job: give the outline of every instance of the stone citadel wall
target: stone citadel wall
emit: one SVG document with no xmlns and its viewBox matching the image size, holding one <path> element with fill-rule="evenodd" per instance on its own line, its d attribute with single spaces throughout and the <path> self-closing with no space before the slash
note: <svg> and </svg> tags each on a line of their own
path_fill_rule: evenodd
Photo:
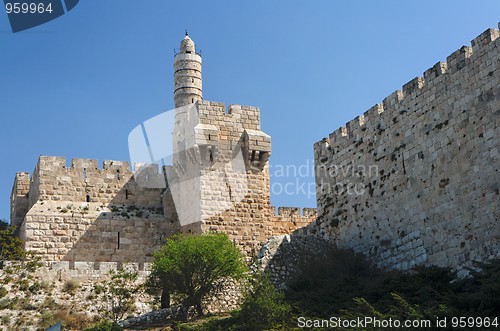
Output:
<svg viewBox="0 0 500 331">
<path fill-rule="evenodd" d="M 149 260 L 154 250 L 158 248 L 164 238 L 179 230 L 177 225 L 163 213 L 162 190 L 138 185 L 138 181 L 150 180 L 159 175 L 157 169 L 147 167 L 136 180 L 127 162 L 113 161 L 104 161 L 102 168 L 98 168 L 97 160 L 73 159 L 70 166 L 66 167 L 66 158 L 41 156 L 30 179 L 28 172 L 17 174 L 13 189 L 12 202 L 12 213 L 18 218 L 16 223 L 20 228 L 20 236 L 25 241 L 25 248 L 38 254 L 46 261 L 134 262 L 143 263 Z"/>
<path fill-rule="evenodd" d="M 382 266 L 408 269 L 417 264 L 461 267 L 474 261 L 500 256 L 500 175 L 500 32 L 495 29 L 489 29 L 472 41 L 472 47 L 464 46 L 426 71 L 422 77 L 417 77 L 364 113 L 332 133 L 314 146 L 316 169 L 318 220 L 303 231 L 334 242 L 340 247 L 350 248 L 374 258 Z"/>
</svg>

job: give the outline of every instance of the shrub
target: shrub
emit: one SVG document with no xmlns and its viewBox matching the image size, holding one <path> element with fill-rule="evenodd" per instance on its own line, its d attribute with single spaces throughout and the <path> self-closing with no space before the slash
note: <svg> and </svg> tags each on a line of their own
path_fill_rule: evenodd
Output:
<svg viewBox="0 0 500 331">
<path fill-rule="evenodd" d="M 17 235 L 17 230 L 15 226 L 8 225 L 7 221 L 0 220 L 0 268 L 2 268 L 4 262 L 7 261 L 21 260 L 26 257 L 26 253 L 23 248 L 21 239 Z"/>
<path fill-rule="evenodd" d="M 5 315 L 0 318 L 0 322 L 3 326 L 4 325 L 8 326 L 11 322 L 11 316 L 9 315 Z"/>
<path fill-rule="evenodd" d="M 208 294 L 220 288 L 224 279 L 230 277 L 234 279 L 242 278 L 246 269 L 241 254 L 225 234 L 185 235 L 181 234 L 170 237 L 160 250 L 155 253 L 151 273 L 147 285 L 149 289 L 162 291 L 162 308 L 166 305 L 170 298 L 165 298 L 165 293 L 172 293 L 178 296 L 182 304 L 186 307 L 194 306 L 199 316 L 203 315 L 201 302 Z"/>
<path fill-rule="evenodd" d="M 237 330 L 265 330 L 282 326 L 284 327 L 292 318 L 291 311 L 291 307 L 285 300 L 285 296 L 283 292 L 276 289 L 267 276 L 257 276 L 250 287 L 246 295 L 240 311 L 235 314 L 235 317 L 244 323 Z"/>
<path fill-rule="evenodd" d="M 98 310 L 102 317 L 110 320 L 116 322 L 124 318 L 127 314 L 131 314 L 135 312 L 135 297 L 142 289 L 142 287 L 137 285 L 138 272 L 124 269 L 116 271 L 110 271 L 110 279 L 103 281 L 99 284 L 94 285 L 94 299 Z"/>
<path fill-rule="evenodd" d="M 8 294 L 8 292 L 4 287 L 0 287 L 0 299 L 4 297 Z"/>
<path fill-rule="evenodd" d="M 8 298 L 4 298 L 0 300 L 0 310 L 9 309 L 11 305 L 11 300 Z"/>
<path fill-rule="evenodd" d="M 364 256 L 355 254 L 351 251 L 333 249 L 322 256 L 312 257 L 303 257 L 298 264 L 298 274 L 288 283 L 289 287 L 285 294 L 288 301 L 297 306 L 298 310 L 311 316 L 328 316 L 342 309 L 346 309 L 352 306 L 352 299 L 356 297 L 364 297 L 370 300 L 374 292 L 378 292 L 375 297 L 379 294 L 377 282 L 392 276 L 394 273 L 383 273 L 372 265 Z M 390 291 L 380 294 L 385 298 L 390 298 Z"/>
<path fill-rule="evenodd" d="M 65 282 L 63 286 L 62 291 L 67 293 L 74 294 L 77 289 L 79 288 L 79 284 L 77 281 L 73 280 L 70 279 Z"/>
<path fill-rule="evenodd" d="M 257 275 L 250 283 L 245 294 L 245 298 L 240 310 L 233 312 L 231 317 L 223 319 L 212 318 L 201 325 L 178 325 L 173 330 L 186 331 L 255 331 L 272 330 L 277 331 L 294 330 L 296 325 L 294 325 L 295 320 L 292 314 L 291 306 L 285 300 L 284 292 L 276 289 L 267 276 Z"/>
<path fill-rule="evenodd" d="M 85 328 L 90 324 L 91 320 L 85 313 L 79 313 L 69 312 L 66 310 L 59 310 L 56 314 L 56 318 L 61 321 L 64 328 L 64 330 L 81 330 Z"/>
</svg>

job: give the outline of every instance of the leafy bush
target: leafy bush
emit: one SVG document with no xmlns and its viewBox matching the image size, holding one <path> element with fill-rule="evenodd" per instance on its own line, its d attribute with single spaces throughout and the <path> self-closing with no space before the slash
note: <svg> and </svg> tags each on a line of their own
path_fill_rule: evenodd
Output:
<svg viewBox="0 0 500 331">
<path fill-rule="evenodd" d="M 26 254 L 22 246 L 22 241 L 17 235 L 17 227 L 9 225 L 6 221 L 0 219 L 0 268 L 2 267 L 4 262 L 7 261 L 21 260 L 25 258 Z"/>
<path fill-rule="evenodd" d="M 257 276 L 250 287 L 240 310 L 235 314 L 235 318 L 243 323 L 237 330 L 265 330 L 270 327 L 274 328 L 286 325 L 292 319 L 291 306 L 285 300 L 285 296 L 283 292 L 276 289 L 267 276 Z"/>
<path fill-rule="evenodd" d="M 184 307 L 194 306 L 199 316 L 203 315 L 201 300 L 222 285 L 222 280 L 229 277 L 236 279 L 242 278 L 246 269 L 241 254 L 225 234 L 190 235 L 180 234 L 169 238 L 159 251 L 155 253 L 151 272 L 147 285 L 151 292 L 155 291 L 162 291 L 162 295 L 169 293 L 176 294 Z M 169 299 L 162 298 L 163 307 Z"/>
<path fill-rule="evenodd" d="M 366 297 L 370 299 L 380 296 L 378 283 L 399 273 L 384 273 L 379 270 L 364 257 L 347 250 L 332 249 L 323 256 L 311 257 L 303 257 L 298 264 L 298 274 L 288 283 L 289 287 L 286 293 L 287 300 L 297 306 L 299 312 L 312 316 L 330 316 L 341 309 L 346 309 L 352 306 L 352 299 L 356 297 Z M 390 291 L 381 294 L 385 298 L 390 298 Z"/>
<path fill-rule="evenodd" d="M 471 316 L 500 316 L 500 259 L 496 259 L 485 263 L 476 263 L 480 267 L 480 271 L 474 270 L 471 271 L 471 277 L 459 281 L 453 282 L 451 288 L 455 295 L 450 298 L 450 305 L 455 309 Z"/>
<path fill-rule="evenodd" d="M 103 318 L 116 322 L 124 318 L 127 314 L 131 314 L 135 312 L 135 295 L 139 293 L 142 289 L 141 286 L 137 285 L 138 272 L 125 269 L 122 269 L 117 271 L 111 270 L 109 274 L 110 278 L 101 282 L 100 284 L 94 284 L 94 290 L 95 296 L 92 298 L 94 299 L 99 312 Z"/>
<path fill-rule="evenodd" d="M 457 279 L 456 274 L 448 268 L 430 267 L 417 267 L 407 273 L 396 271 L 384 271 L 377 269 L 363 257 L 348 251 L 334 250 L 322 258 L 310 259 L 300 265 L 300 271 L 295 279 L 290 282 L 286 295 L 287 300 L 294 308 L 295 315 L 328 317 L 348 314 L 377 313 L 405 320 L 410 313 L 416 317 L 430 319 L 457 316 L 497 316 L 500 312 L 500 260 L 493 260 L 486 264 L 480 264 L 482 272 L 472 272 L 472 278 Z"/>
<path fill-rule="evenodd" d="M 285 300 L 284 292 L 276 289 L 267 276 L 257 275 L 250 283 L 245 295 L 245 299 L 240 310 L 233 312 L 231 317 L 221 319 L 214 318 L 209 320 L 202 324 L 186 325 L 177 325 L 173 330 L 186 331 L 237 331 L 292 330 L 294 326 L 294 318 L 292 314 L 291 306 Z"/>
</svg>

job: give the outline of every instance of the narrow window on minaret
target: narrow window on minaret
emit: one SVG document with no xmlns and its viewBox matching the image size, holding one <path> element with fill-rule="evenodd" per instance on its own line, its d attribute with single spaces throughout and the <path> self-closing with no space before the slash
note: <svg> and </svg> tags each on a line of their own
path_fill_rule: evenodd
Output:
<svg viewBox="0 0 500 331">
<path fill-rule="evenodd" d="M 129 195 L 129 191 L 127 190 L 125 190 L 125 198 L 128 199 Z"/>
<path fill-rule="evenodd" d="M 90 195 L 86 195 L 86 202 L 89 203 L 90 201 Z"/>
<path fill-rule="evenodd" d="M 211 163 L 213 163 L 214 159 L 213 158 L 213 153 L 211 147 L 209 150 L 209 158 Z"/>
<path fill-rule="evenodd" d="M 194 103 L 194 98 L 192 98 L 192 103 Z"/>
</svg>

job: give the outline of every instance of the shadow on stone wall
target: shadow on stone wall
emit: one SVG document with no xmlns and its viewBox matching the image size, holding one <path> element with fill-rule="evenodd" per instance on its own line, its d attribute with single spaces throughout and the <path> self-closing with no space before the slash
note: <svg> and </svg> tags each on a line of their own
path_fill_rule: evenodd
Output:
<svg viewBox="0 0 500 331">
<path fill-rule="evenodd" d="M 299 271 L 304 263 L 312 259 L 327 256 L 334 248 L 331 243 L 315 237 L 304 235 L 296 232 L 289 235 L 284 235 L 272 237 L 265 243 L 258 256 L 258 263 L 264 272 L 269 274 L 270 280 L 279 288 L 286 289 L 288 284 Z"/>
<path fill-rule="evenodd" d="M 142 188 L 137 185 L 133 175 L 129 180 L 107 205 L 89 200 L 87 213 L 81 210 L 70 217 L 64 217 L 64 225 L 70 233 L 67 239 L 72 245 L 62 259 L 66 261 L 111 262 L 119 262 L 123 263 L 134 262 L 142 264 L 151 260 L 153 252 L 159 248 L 166 238 L 179 230 L 178 223 L 171 219 L 166 218 L 161 198 L 163 189 Z M 59 226 L 56 222 L 53 227 Z"/>
</svg>

